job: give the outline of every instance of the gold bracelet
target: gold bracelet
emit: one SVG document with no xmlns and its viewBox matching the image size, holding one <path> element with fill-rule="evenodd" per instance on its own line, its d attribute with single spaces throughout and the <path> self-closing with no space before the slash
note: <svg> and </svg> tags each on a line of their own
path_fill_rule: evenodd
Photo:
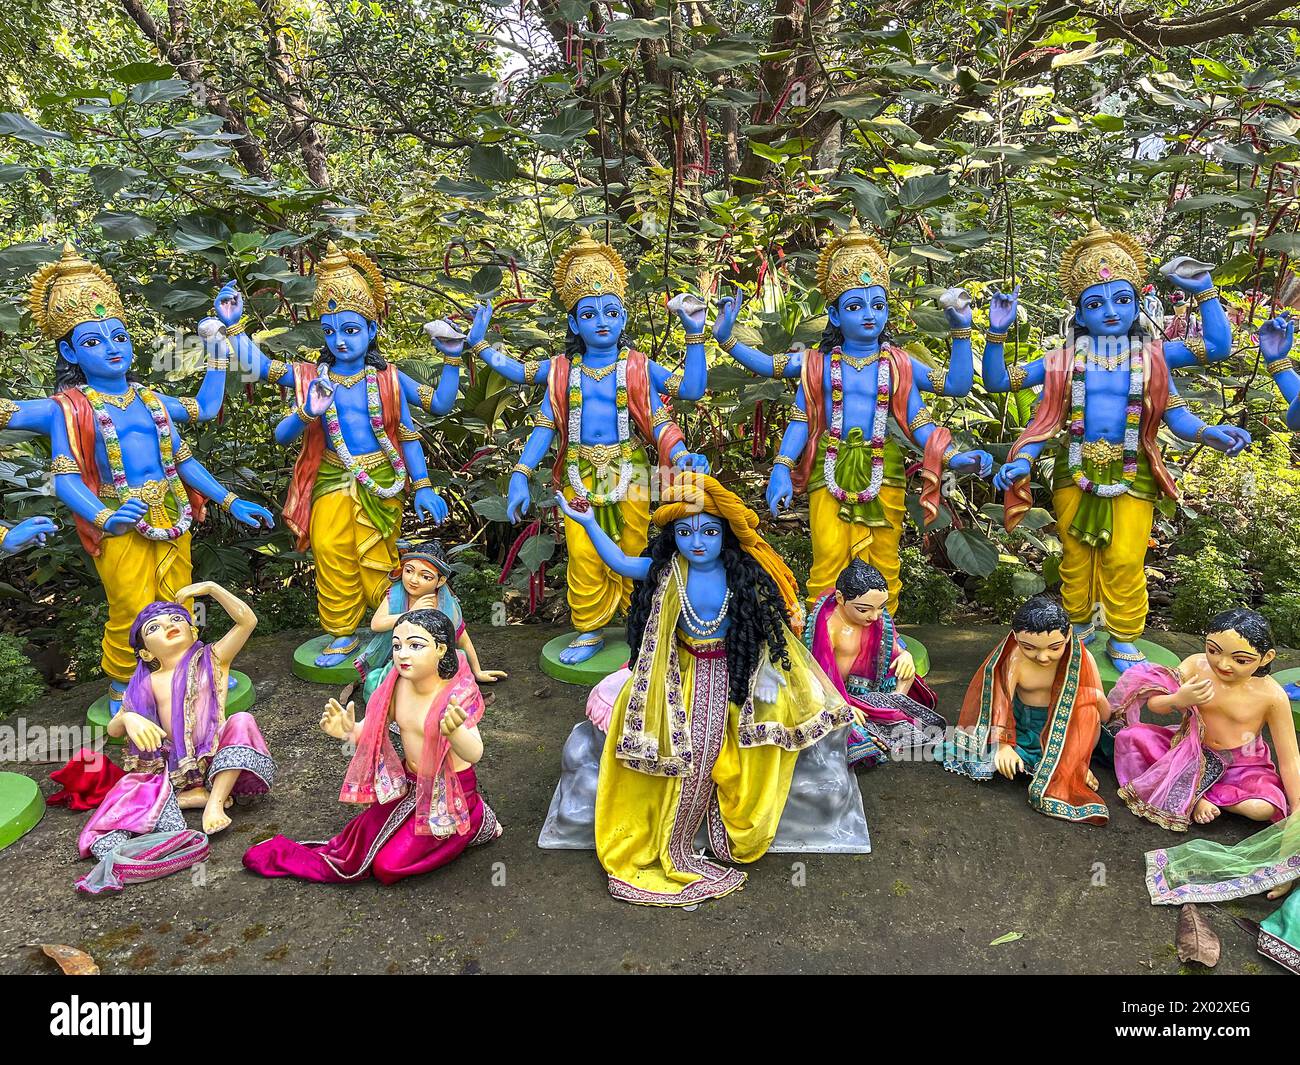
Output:
<svg viewBox="0 0 1300 1065">
<path fill-rule="evenodd" d="M 52 475 L 80 474 L 80 470 L 77 463 L 70 457 L 63 455 L 56 456 L 51 464 L 50 471 Z"/>
<path fill-rule="evenodd" d="M 406 442 L 420 441 L 422 438 L 420 432 L 413 428 L 409 428 L 399 423 L 398 432 L 399 441 Z"/>
<path fill-rule="evenodd" d="M 1027 370 L 1022 366 L 1017 364 L 1009 368 L 1008 372 L 1009 378 L 1009 391 L 1019 391 L 1024 388 L 1027 378 Z"/>
<path fill-rule="evenodd" d="M 18 404 L 11 399 L 0 397 L 0 429 L 6 428 L 13 416 L 19 409 Z"/>
<path fill-rule="evenodd" d="M 284 361 L 274 359 L 269 362 L 266 383 L 271 384 L 278 384 L 288 371 L 289 367 Z"/>
<path fill-rule="evenodd" d="M 524 383 L 534 383 L 538 374 L 542 360 L 524 358 L 523 362 L 524 370 Z"/>
<path fill-rule="evenodd" d="M 234 503 L 238 501 L 237 493 L 231 491 L 220 501 L 219 506 L 229 514 Z"/>
<path fill-rule="evenodd" d="M 784 374 L 790 360 L 790 356 L 788 353 L 772 356 L 773 367 L 773 371 L 772 375 L 774 379 L 780 379 L 784 377 Z"/>
<path fill-rule="evenodd" d="M 739 341 L 737 337 L 732 335 L 722 341 L 718 342 L 718 346 L 726 353 L 731 353 Z"/>
<path fill-rule="evenodd" d="M 9 531 L 8 527 L 0 525 L 0 550 L 3 550 L 3 545 Z"/>
<path fill-rule="evenodd" d="M 521 474 L 528 478 L 532 475 L 534 471 L 533 468 L 528 466 L 521 462 L 518 462 L 513 468 L 512 472 Z"/>
<path fill-rule="evenodd" d="M 936 394 L 942 395 L 945 389 L 947 368 L 938 368 L 930 370 L 931 391 Z"/>
<path fill-rule="evenodd" d="M 914 433 L 921 427 L 928 424 L 933 424 L 933 419 L 929 411 L 925 408 L 921 408 L 908 423 L 908 428 L 910 432 Z"/>
<path fill-rule="evenodd" d="M 177 400 L 186 412 L 190 423 L 197 423 L 200 419 L 200 410 L 198 402 L 195 397 L 182 397 Z"/>
<path fill-rule="evenodd" d="M 985 333 L 987 343 L 1003 343 L 1007 339 L 1008 331 L 997 332 L 990 329 Z"/>
<path fill-rule="evenodd" d="M 482 340 L 472 345 L 468 349 L 471 355 L 477 356 L 484 350 L 491 346 L 489 342 L 485 340 Z"/>
<path fill-rule="evenodd" d="M 243 317 L 232 325 L 224 327 L 227 338 L 234 338 L 246 332 L 246 326 Z"/>
<path fill-rule="evenodd" d="M 1199 444 L 1203 442 L 1204 433 L 1211 427 L 1206 423 L 1202 423 L 1196 432 L 1194 439 L 1194 442 Z"/>
<path fill-rule="evenodd" d="M 1166 410 L 1173 410 L 1187 407 L 1187 400 L 1181 395 L 1176 394 L 1170 397 L 1166 405 Z"/>
<path fill-rule="evenodd" d="M 104 530 L 107 522 L 114 515 L 114 510 L 107 508 L 102 508 L 96 515 L 93 520 L 93 524 L 102 531 Z"/>
<path fill-rule="evenodd" d="M 807 412 L 795 406 L 793 406 L 789 415 L 789 420 L 796 422 L 808 422 L 808 417 Z"/>
<path fill-rule="evenodd" d="M 1186 337 L 1184 342 L 1195 358 L 1198 364 L 1204 367 L 1208 367 L 1209 363 L 1205 342 L 1202 337 Z"/>
<path fill-rule="evenodd" d="M 443 360 L 443 364 L 444 368 L 449 366 L 455 368 L 459 368 L 462 363 L 462 357 L 459 355 L 444 355 Z"/>
<path fill-rule="evenodd" d="M 534 428 L 543 428 L 552 430 L 556 430 L 556 423 L 553 419 L 539 411 L 533 418 L 533 423 Z"/>
<path fill-rule="evenodd" d="M 1198 308 L 1205 302 L 1212 299 L 1217 299 L 1219 296 L 1219 291 L 1215 286 L 1203 292 L 1192 295 L 1192 301 Z"/>
<path fill-rule="evenodd" d="M 294 412 L 301 422 L 307 425 L 311 425 L 316 421 L 316 417 L 311 415 L 302 407 L 299 406 L 294 408 Z"/>
<path fill-rule="evenodd" d="M 1284 355 L 1266 363 L 1267 372 L 1272 376 L 1285 371 L 1294 369 L 1294 365 L 1289 355 Z"/>
<path fill-rule="evenodd" d="M 667 380 L 665 384 L 665 391 L 671 396 L 675 397 L 679 395 L 680 388 L 683 376 L 679 373 L 673 373 Z"/>
<path fill-rule="evenodd" d="M 949 334 L 951 340 L 960 339 L 970 339 L 972 336 L 972 327 L 965 327 L 951 330 Z"/>
<path fill-rule="evenodd" d="M 431 479 L 426 476 L 426 477 L 411 482 L 410 487 L 411 491 L 414 492 L 424 488 L 432 489 L 432 484 Z"/>
<path fill-rule="evenodd" d="M 795 460 L 783 454 L 778 454 L 774 460 L 774 465 L 779 465 L 784 466 L 793 472 L 795 468 Z"/>
<path fill-rule="evenodd" d="M 959 450 L 956 444 L 952 442 L 945 450 L 942 457 L 942 465 L 946 467 L 950 464 L 951 459 L 957 454 Z"/>
<path fill-rule="evenodd" d="M 703 344 L 707 338 L 706 332 L 698 332 L 696 333 L 687 333 L 684 337 L 685 342 L 688 346 L 694 344 Z"/>
</svg>

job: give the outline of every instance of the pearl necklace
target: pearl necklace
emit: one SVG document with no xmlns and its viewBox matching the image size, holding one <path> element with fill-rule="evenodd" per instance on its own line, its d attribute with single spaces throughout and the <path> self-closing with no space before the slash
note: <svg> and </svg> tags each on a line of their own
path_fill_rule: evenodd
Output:
<svg viewBox="0 0 1300 1065">
<path fill-rule="evenodd" d="M 682 567 L 674 560 L 673 573 L 683 611 L 686 615 L 691 626 L 699 636 L 708 637 L 714 635 L 720 628 L 727 617 L 732 591 L 728 587 L 718 614 L 712 621 L 704 621 L 697 612 L 690 601 L 687 592 L 686 581 L 682 574 Z"/>
</svg>

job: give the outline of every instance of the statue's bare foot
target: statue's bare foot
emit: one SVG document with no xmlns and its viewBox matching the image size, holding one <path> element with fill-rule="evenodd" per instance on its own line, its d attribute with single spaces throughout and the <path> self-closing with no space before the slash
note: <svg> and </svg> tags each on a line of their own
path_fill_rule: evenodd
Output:
<svg viewBox="0 0 1300 1065">
<path fill-rule="evenodd" d="M 178 803 L 181 809 L 197 809 L 204 808 L 209 800 L 209 794 L 205 787 L 198 787 L 179 794 Z"/>
<path fill-rule="evenodd" d="M 559 660 L 562 664 L 575 665 L 586 661 L 601 651 L 604 646 L 604 641 L 598 632 L 589 634 L 579 634 L 559 655 Z"/>
<path fill-rule="evenodd" d="M 315 660 L 315 666 L 323 668 L 329 668 L 343 663 L 359 644 L 359 640 L 356 634 L 336 637 L 325 647 Z"/>
<path fill-rule="evenodd" d="M 1099 789 L 1099 782 L 1091 770 L 1087 770 L 1086 775 L 1086 781 L 1089 788 L 1095 791 Z"/>
<path fill-rule="evenodd" d="M 232 804 L 228 797 L 224 803 L 217 804 L 213 796 L 205 806 L 202 820 L 204 833 L 212 835 L 225 829 L 231 824 L 231 818 L 225 813 L 225 808 Z"/>
<path fill-rule="evenodd" d="M 1197 803 L 1193 811 L 1193 819 L 1199 824 L 1208 824 L 1220 816 L 1221 812 L 1219 807 L 1206 799 L 1202 798 Z"/>
</svg>

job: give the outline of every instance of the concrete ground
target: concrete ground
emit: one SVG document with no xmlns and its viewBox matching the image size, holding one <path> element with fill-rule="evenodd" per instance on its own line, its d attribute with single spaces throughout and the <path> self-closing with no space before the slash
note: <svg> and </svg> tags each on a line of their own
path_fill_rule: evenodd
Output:
<svg viewBox="0 0 1300 1065">
<path fill-rule="evenodd" d="M 587 972 L 1180 973 L 1174 947 L 1177 910 L 1150 906 L 1143 882 L 1143 852 L 1180 839 L 1132 816 L 1117 799 L 1113 771 L 1096 765 L 1113 818 L 1106 828 L 1069 824 L 1037 814 L 1026 805 L 1024 785 L 998 780 L 981 786 L 929 764 L 891 766 L 859 775 L 875 852 L 865 857 L 770 855 L 752 866 L 745 890 L 690 911 L 630 906 L 610 899 L 594 852 L 541 852 L 535 842 L 556 781 L 562 742 L 583 711 L 585 691 L 553 681 L 537 669 L 538 652 L 555 627 L 520 626 L 474 631 L 484 664 L 510 669 L 482 726 L 487 749 L 479 773 L 484 792 L 507 828 L 503 838 L 430 875 L 385 889 L 372 880 L 349 888 L 259 879 L 241 868 L 245 848 L 277 832 L 311 840 L 332 836 L 350 815 L 336 800 L 346 762 L 316 725 L 329 691 L 293 678 L 286 664 L 303 633 L 255 639 L 237 661 L 260 691 L 256 714 L 280 769 L 275 792 L 234 810 L 234 826 L 213 839 L 212 856 L 201 875 L 181 874 L 97 899 L 74 892 L 73 881 L 91 867 L 77 858 L 76 837 L 87 815 L 52 806 L 35 830 L 0 853 L 0 973 L 56 972 L 34 944 L 63 942 L 91 952 L 106 973 L 410 973 Z M 915 629 L 930 649 L 941 711 L 954 721 L 967 680 L 1003 631 L 986 625 Z M 1232 913 L 1260 920 L 1274 906 L 1260 898 L 1206 910 L 1224 946 L 1218 973 L 1279 973 L 1231 921 Z M 62 693 L 28 713 L 27 725 L 76 724 L 99 690 L 97 683 Z M 1226 816 L 1206 833 L 1229 843 L 1248 836 L 1252 826 Z M 51 765 L 5 764 L 38 780 L 48 796 Z M 1158 634 L 1154 638 L 1188 654 L 1198 641 Z M 1011 932 L 1021 938 L 993 946 Z"/>
</svg>

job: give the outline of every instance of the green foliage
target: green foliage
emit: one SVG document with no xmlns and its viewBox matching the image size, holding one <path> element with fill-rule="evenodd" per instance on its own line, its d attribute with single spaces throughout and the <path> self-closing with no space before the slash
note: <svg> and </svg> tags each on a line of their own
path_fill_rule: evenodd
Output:
<svg viewBox="0 0 1300 1065">
<path fill-rule="evenodd" d="M 4 717 L 34 701 L 46 691 L 45 683 L 23 651 L 23 642 L 16 637 L 0 634 L 0 717 Z"/>
<path fill-rule="evenodd" d="M 1037 573 L 1022 564 L 1000 561 L 993 572 L 978 583 L 975 595 L 976 601 L 991 612 L 998 622 L 1009 623 L 1016 610 L 1029 598 L 1044 589 L 1045 583 Z"/>
<path fill-rule="evenodd" d="M 296 583 L 270 588 L 259 593 L 253 605 L 258 617 L 257 635 L 267 635 L 280 632 L 313 627 L 318 624 L 316 611 L 317 607 L 314 586 Z"/>
<path fill-rule="evenodd" d="M 69 673 L 79 681 L 88 681 L 104 676 L 101 667 L 103 629 L 108 617 L 107 604 L 102 601 L 84 606 L 70 606 L 60 613 L 60 626 L 61 640 L 69 657 Z"/>
<path fill-rule="evenodd" d="M 1195 554 L 1175 556 L 1170 559 L 1170 567 L 1177 575 L 1171 614 L 1175 628 L 1194 633 L 1201 632 L 1214 614 L 1240 602 L 1249 582 L 1236 555 L 1211 542 L 1202 546 Z"/>
<path fill-rule="evenodd" d="M 490 563 L 484 555 L 472 548 L 454 555 L 454 572 L 452 580 L 452 590 L 460 602 L 463 614 L 467 625 L 493 624 L 496 605 L 503 602 L 503 589 L 499 583 L 501 568 Z"/>
<path fill-rule="evenodd" d="M 812 564 L 812 546 L 811 539 L 807 532 L 785 534 L 774 534 L 767 537 L 768 541 L 791 570 L 801 588 L 805 587 Z"/>
<path fill-rule="evenodd" d="M 902 584 L 899 605 L 900 620 L 906 623 L 923 624 L 942 624 L 951 620 L 961 593 L 958 587 L 945 572 L 936 568 L 916 547 L 903 547 L 900 551 L 900 577 Z"/>
<path fill-rule="evenodd" d="M 1269 621 L 1273 631 L 1275 641 L 1281 646 L 1292 647 L 1300 647 L 1300 591 L 1266 592 L 1259 604 L 1259 610 Z"/>
</svg>

